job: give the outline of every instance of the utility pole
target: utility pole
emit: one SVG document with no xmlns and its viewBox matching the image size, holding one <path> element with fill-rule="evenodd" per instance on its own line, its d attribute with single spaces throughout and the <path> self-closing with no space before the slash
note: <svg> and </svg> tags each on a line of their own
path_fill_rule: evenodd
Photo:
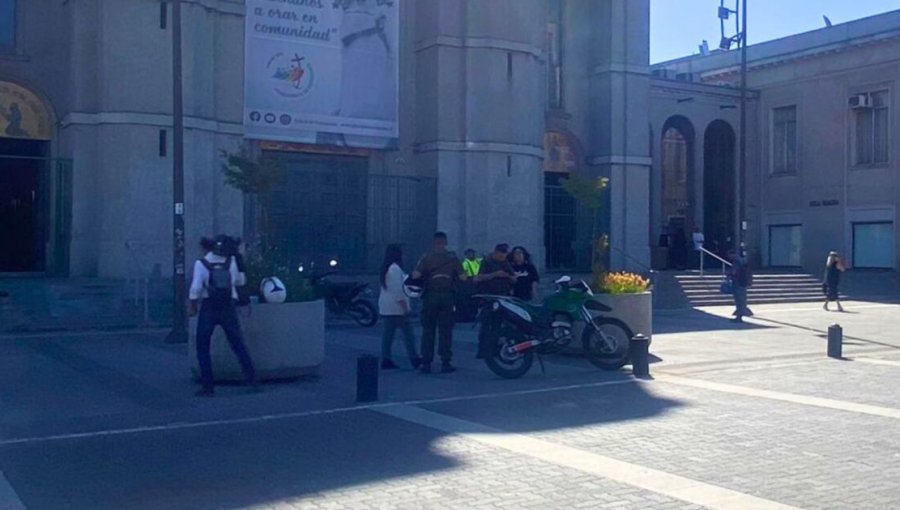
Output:
<svg viewBox="0 0 900 510">
<path fill-rule="evenodd" d="M 742 0 L 741 29 L 740 39 L 741 51 L 740 129 L 739 150 L 739 165 L 736 192 L 736 242 L 735 249 L 737 254 L 742 255 L 744 246 L 745 236 L 744 227 L 746 220 L 746 155 L 747 123 L 747 6 L 747 0 Z"/>
<path fill-rule="evenodd" d="M 173 16 L 173 60 L 173 157 L 173 280 L 174 295 L 173 312 L 173 327 L 166 341 L 170 343 L 186 343 L 188 338 L 187 317 L 187 297 L 185 259 L 184 182 L 184 142 L 182 48 L 181 0 L 172 0 Z"/>
</svg>

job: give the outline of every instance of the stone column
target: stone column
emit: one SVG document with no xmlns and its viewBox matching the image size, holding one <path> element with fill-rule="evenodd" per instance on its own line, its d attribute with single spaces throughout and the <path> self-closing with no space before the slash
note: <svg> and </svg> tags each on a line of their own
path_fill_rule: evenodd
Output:
<svg viewBox="0 0 900 510">
<path fill-rule="evenodd" d="M 534 254 L 538 264 L 543 264 L 543 175 L 541 170 L 546 78 L 542 52 L 546 6 L 542 0 L 464 0 L 448 1 L 418 0 L 416 6 L 416 98 L 415 161 L 422 173 L 437 178 L 437 228 L 448 232 L 452 248 L 459 250 L 469 247 L 485 252 L 498 242 L 524 245 Z"/>
<path fill-rule="evenodd" d="M 588 163 L 596 174 L 610 177 L 610 269 L 644 270 L 650 266 L 650 187 L 649 174 L 652 162 L 649 156 L 649 0 L 592 0 L 589 4 L 581 3 L 590 13 L 584 20 L 594 26 L 591 32 L 593 53 L 589 64 L 590 98 L 589 108 L 591 113 L 588 148 Z"/>
</svg>

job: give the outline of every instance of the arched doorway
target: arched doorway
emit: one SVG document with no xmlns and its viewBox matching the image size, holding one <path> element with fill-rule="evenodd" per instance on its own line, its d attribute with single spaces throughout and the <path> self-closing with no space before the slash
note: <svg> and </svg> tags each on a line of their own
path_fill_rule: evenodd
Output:
<svg viewBox="0 0 900 510">
<path fill-rule="evenodd" d="M 673 116 L 667 120 L 663 127 L 661 145 L 661 168 L 662 172 L 661 197 L 662 225 L 669 244 L 667 267 L 682 269 L 687 267 L 689 250 L 688 239 L 694 229 L 694 201 L 693 197 L 694 165 L 693 157 L 695 138 L 694 128 L 688 119 L 682 116 Z"/>
<path fill-rule="evenodd" d="M 0 273 L 44 272 L 47 267 L 46 247 L 49 239 L 50 186 L 51 177 L 49 161 L 52 118 L 44 103 L 36 94 L 15 83 L 0 81 Z"/>
<path fill-rule="evenodd" d="M 704 140 L 704 230 L 706 247 L 723 257 L 733 245 L 734 236 L 735 208 L 735 132 L 727 122 L 715 119 L 705 130 Z"/>
</svg>

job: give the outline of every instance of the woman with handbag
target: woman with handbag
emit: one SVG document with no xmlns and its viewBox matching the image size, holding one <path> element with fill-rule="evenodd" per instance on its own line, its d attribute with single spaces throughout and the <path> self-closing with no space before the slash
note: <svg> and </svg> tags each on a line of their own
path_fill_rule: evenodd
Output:
<svg viewBox="0 0 900 510">
<path fill-rule="evenodd" d="M 826 264 L 824 276 L 823 289 L 826 299 L 822 309 L 829 311 L 828 305 L 832 301 L 836 302 L 838 311 L 843 312 L 844 310 L 839 299 L 839 286 L 841 275 L 847 268 L 843 261 L 837 252 L 831 251 L 826 260 Z"/>
</svg>

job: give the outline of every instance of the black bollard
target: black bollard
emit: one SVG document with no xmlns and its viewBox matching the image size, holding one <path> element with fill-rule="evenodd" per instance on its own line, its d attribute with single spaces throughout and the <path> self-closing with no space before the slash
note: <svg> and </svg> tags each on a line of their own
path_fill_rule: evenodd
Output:
<svg viewBox="0 0 900 510">
<path fill-rule="evenodd" d="M 371 355 L 363 355 L 357 358 L 357 402 L 373 402 L 378 400 L 378 377 L 379 373 L 378 366 L 378 357 Z"/>
<path fill-rule="evenodd" d="M 827 353 L 828 357 L 839 359 L 842 359 L 842 327 L 836 323 L 828 327 L 828 338 Z"/>
<path fill-rule="evenodd" d="M 642 378 L 650 378 L 649 363 L 649 338 L 641 334 L 637 334 L 630 340 L 630 350 L 632 361 L 632 370 L 634 376 Z"/>
</svg>

